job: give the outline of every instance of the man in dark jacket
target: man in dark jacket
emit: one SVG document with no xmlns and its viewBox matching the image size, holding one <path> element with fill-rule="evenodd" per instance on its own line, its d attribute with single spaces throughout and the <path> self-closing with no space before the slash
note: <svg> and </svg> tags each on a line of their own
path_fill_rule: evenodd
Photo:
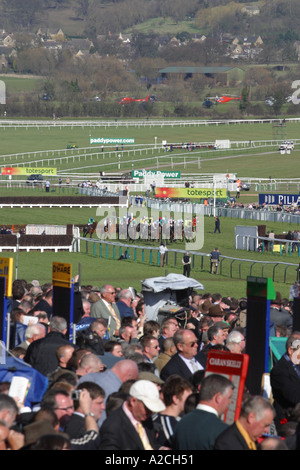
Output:
<svg viewBox="0 0 300 470">
<path fill-rule="evenodd" d="M 162 369 L 160 373 L 160 378 L 165 381 L 170 375 L 177 374 L 188 380 L 192 377 L 193 373 L 197 370 L 203 370 L 206 366 L 206 356 L 200 351 L 198 354 L 198 344 L 197 339 L 193 331 L 188 329 L 180 329 L 173 335 L 173 340 L 176 347 L 177 351 Z"/>
<path fill-rule="evenodd" d="M 37 304 L 33 307 L 32 312 L 43 311 L 47 313 L 48 319 L 50 319 L 52 315 L 53 309 L 52 311 L 53 303 L 53 292 L 54 291 L 50 290 L 44 295 L 44 298 L 43 298 L 37 302 Z"/>
<path fill-rule="evenodd" d="M 183 267 L 183 275 L 187 277 L 190 277 L 191 267 L 191 258 L 189 252 L 186 252 L 182 259 Z"/>
<path fill-rule="evenodd" d="M 220 221 L 219 217 L 215 216 L 215 228 L 214 233 L 219 232 L 217 233 L 221 233 L 220 230 Z"/>
<path fill-rule="evenodd" d="M 138 380 L 130 387 L 128 399 L 118 408 L 111 412 L 100 428 L 100 450 L 156 450 L 160 447 L 155 436 L 155 431 L 151 417 L 152 413 L 158 413 L 164 410 L 165 406 L 159 396 L 159 392 L 157 387 L 153 382 L 146 380 Z"/>
<path fill-rule="evenodd" d="M 269 433 L 269 427 L 272 423 L 275 416 L 275 411 L 269 401 L 261 396 L 252 396 L 243 403 L 239 419 L 220 434 L 216 439 L 214 449 L 217 450 L 257 450 L 257 440 L 264 434 Z"/>
<path fill-rule="evenodd" d="M 289 410 L 295 407 L 300 400 L 300 377 L 299 360 L 298 356 L 300 356 L 300 331 L 294 331 L 288 338 L 286 344 L 286 353 L 281 358 L 273 367 L 270 372 L 270 378 L 275 407 L 277 414 L 277 419 L 279 420 L 287 417 Z"/>
<path fill-rule="evenodd" d="M 217 274 L 218 272 L 219 261 L 221 253 L 220 253 L 218 248 L 215 248 L 210 254 L 211 258 L 210 261 L 211 269 L 211 273 L 213 274 Z"/>
<path fill-rule="evenodd" d="M 214 445 L 217 438 L 228 426 L 220 417 L 223 415 L 230 404 L 234 386 L 230 380 L 226 377 L 218 374 L 209 374 L 201 383 L 199 398 L 199 402 L 194 410 L 184 415 L 175 428 L 172 440 L 172 449 L 177 450 L 213 450 Z"/>
<path fill-rule="evenodd" d="M 94 354 L 99 355 L 104 355 L 104 345 L 107 340 L 104 339 L 107 329 L 107 324 L 106 319 L 98 318 L 91 323 L 90 327 L 82 331 L 78 336 L 76 341 L 76 345 L 80 348 L 89 348 Z"/>
<path fill-rule="evenodd" d="M 65 335 L 67 331 L 67 323 L 65 319 L 54 315 L 50 321 L 49 332 L 45 337 L 31 343 L 26 352 L 24 359 L 24 361 L 32 366 L 42 374 L 47 376 L 57 369 L 59 364 L 56 352 L 58 347 L 66 344 L 70 345 L 70 342 L 66 339 Z"/>
<path fill-rule="evenodd" d="M 276 298 L 273 300 L 271 300 L 270 311 L 270 322 L 271 322 L 278 326 L 283 326 L 287 328 L 291 328 L 293 325 L 293 318 L 291 314 L 286 310 L 282 308 L 282 303 L 281 294 L 278 292 L 276 292 Z"/>
</svg>

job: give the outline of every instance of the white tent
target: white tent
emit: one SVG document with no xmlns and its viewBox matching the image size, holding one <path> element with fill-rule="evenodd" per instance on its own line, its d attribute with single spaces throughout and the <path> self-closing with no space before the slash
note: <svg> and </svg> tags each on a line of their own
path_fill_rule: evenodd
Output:
<svg viewBox="0 0 300 470">
<path fill-rule="evenodd" d="M 181 297 L 191 289 L 195 290 L 204 289 L 204 285 L 192 278 L 189 278 L 183 275 L 171 273 L 164 277 L 149 278 L 142 282 L 142 293 L 144 297 L 146 316 L 147 320 L 157 320 L 159 310 L 168 304 L 172 310 L 172 306 L 178 306 L 178 297 Z"/>
</svg>

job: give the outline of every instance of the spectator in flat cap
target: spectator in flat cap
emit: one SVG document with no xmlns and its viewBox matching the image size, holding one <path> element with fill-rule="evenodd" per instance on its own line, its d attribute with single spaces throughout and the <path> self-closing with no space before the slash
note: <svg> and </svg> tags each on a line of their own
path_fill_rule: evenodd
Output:
<svg viewBox="0 0 300 470">
<path fill-rule="evenodd" d="M 211 301 L 207 299 L 201 304 L 200 309 L 201 313 L 205 315 L 208 315 L 209 313 L 209 309 L 214 306 L 213 305 Z"/>
<path fill-rule="evenodd" d="M 224 316 L 224 312 L 219 305 L 213 305 L 213 306 L 209 308 L 209 311 L 208 316 L 210 316 L 214 322 L 217 322 L 223 320 Z"/>
</svg>

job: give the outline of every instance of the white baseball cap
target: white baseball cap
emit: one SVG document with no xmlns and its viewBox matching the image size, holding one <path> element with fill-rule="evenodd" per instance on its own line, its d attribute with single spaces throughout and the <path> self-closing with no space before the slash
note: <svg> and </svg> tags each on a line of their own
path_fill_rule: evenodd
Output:
<svg viewBox="0 0 300 470">
<path fill-rule="evenodd" d="M 160 400 L 158 387 L 152 382 L 148 380 L 137 380 L 130 388 L 129 395 L 143 402 L 148 409 L 153 412 L 158 413 L 162 411 L 166 408 L 161 398 Z"/>
</svg>

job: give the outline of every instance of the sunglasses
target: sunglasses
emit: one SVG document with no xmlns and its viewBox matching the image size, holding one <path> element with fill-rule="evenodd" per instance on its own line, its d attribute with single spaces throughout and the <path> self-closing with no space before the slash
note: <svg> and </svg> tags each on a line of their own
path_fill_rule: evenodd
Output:
<svg viewBox="0 0 300 470">
<path fill-rule="evenodd" d="M 198 341 L 193 341 L 195 342 L 187 343 L 181 343 L 183 344 L 190 347 L 195 347 L 193 346 L 198 345 Z"/>
</svg>

